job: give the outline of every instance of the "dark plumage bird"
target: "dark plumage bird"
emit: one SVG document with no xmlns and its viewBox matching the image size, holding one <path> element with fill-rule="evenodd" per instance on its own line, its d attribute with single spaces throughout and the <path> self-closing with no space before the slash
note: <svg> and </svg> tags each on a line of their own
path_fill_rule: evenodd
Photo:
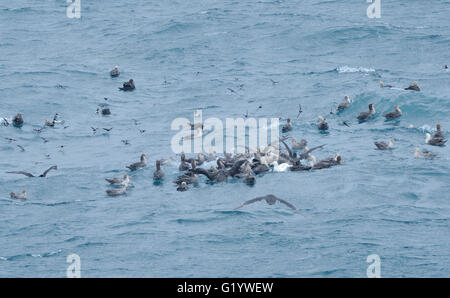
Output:
<svg viewBox="0 0 450 298">
<path fill-rule="evenodd" d="M 24 121 L 21 113 L 19 113 L 15 116 L 14 117 L 12 121 L 13 122 L 13 126 L 18 127 L 22 127 L 24 123 Z"/>
<path fill-rule="evenodd" d="M 182 183 L 177 187 L 177 191 L 186 191 L 188 190 L 187 183 L 183 181 L 184 182 L 180 182 Z"/>
<path fill-rule="evenodd" d="M 288 117 L 287 122 L 286 124 L 282 126 L 282 132 L 285 133 L 286 133 L 292 130 L 291 119 L 289 118 Z"/>
<path fill-rule="evenodd" d="M 433 138 L 445 138 L 445 134 L 444 133 L 441 129 L 441 125 L 442 124 L 438 123 L 436 125 L 436 131 L 433 136 Z"/>
<path fill-rule="evenodd" d="M 101 114 L 104 115 L 111 115 L 111 112 L 109 108 L 104 108 L 101 110 Z"/>
<path fill-rule="evenodd" d="M 431 138 L 431 136 L 428 132 L 425 137 L 425 142 L 430 145 L 437 146 L 445 146 L 445 143 L 448 141 L 444 138 L 440 137 L 435 137 Z"/>
<path fill-rule="evenodd" d="M 247 205 L 257 202 L 262 201 L 266 201 L 266 203 L 270 205 L 274 205 L 277 201 L 287 206 L 292 209 L 297 213 L 300 214 L 300 213 L 296 207 L 290 203 L 275 196 L 271 194 L 261 197 L 258 197 L 247 201 L 243 203 L 243 204 L 233 210 L 237 210 Z"/>
<path fill-rule="evenodd" d="M 115 66 L 113 70 L 110 71 L 110 76 L 113 77 L 118 77 L 120 74 L 120 70 L 119 72 L 118 66 Z"/>
<path fill-rule="evenodd" d="M 189 164 L 186 160 L 186 158 L 184 153 L 182 153 L 181 156 L 181 162 L 179 166 L 179 170 L 182 171 L 186 171 L 190 169 L 190 165 Z"/>
<path fill-rule="evenodd" d="M 316 163 L 314 163 L 314 165 L 312 167 L 313 170 L 320 169 L 324 169 L 329 168 L 333 166 L 342 164 L 343 163 L 343 159 L 339 154 L 335 154 L 334 157 L 327 158 Z"/>
<path fill-rule="evenodd" d="M 144 154 L 142 154 L 140 158 L 140 162 L 137 162 L 132 164 L 126 167 L 132 171 L 134 171 L 143 168 L 147 165 L 147 156 Z"/>
<path fill-rule="evenodd" d="M 402 116 L 402 112 L 399 107 L 400 106 L 396 105 L 394 107 L 394 111 L 389 112 L 384 115 L 385 118 L 388 119 L 393 119 L 398 118 Z"/>
<path fill-rule="evenodd" d="M 131 79 L 127 82 L 124 82 L 123 85 L 123 87 L 120 87 L 119 90 L 124 91 L 131 91 L 135 89 L 135 86 L 134 81 L 135 80 Z"/>
<path fill-rule="evenodd" d="M 337 110 L 337 112 L 340 112 L 344 110 L 350 105 L 351 101 L 350 102 L 350 97 L 346 95 L 345 98 L 344 96 L 345 101 L 339 104 Z"/>
<path fill-rule="evenodd" d="M 393 86 L 391 85 L 385 85 L 381 80 L 379 84 L 380 86 L 380 88 L 393 88 Z"/>
<path fill-rule="evenodd" d="M 20 174 L 24 175 L 28 177 L 36 177 L 34 175 L 27 172 L 21 171 L 10 171 L 5 173 L 12 174 Z M 51 170 L 57 170 L 57 166 L 55 165 L 56 166 L 52 166 L 43 173 L 37 177 L 45 177 Z"/>
<path fill-rule="evenodd" d="M 394 144 L 394 140 L 395 139 L 391 138 L 388 143 L 384 142 L 380 141 L 382 142 L 374 142 L 374 143 L 378 149 L 382 150 L 386 150 L 391 149 Z"/>
<path fill-rule="evenodd" d="M 174 183 L 179 185 L 183 183 L 184 182 L 187 184 L 191 184 L 196 183 L 198 179 L 198 175 L 192 170 L 189 170 L 189 171 L 185 173 L 182 175 L 178 176 Z"/>
<path fill-rule="evenodd" d="M 373 104 L 369 104 L 369 111 L 365 112 L 361 112 L 357 117 L 357 118 L 359 121 L 363 121 L 368 119 L 374 115 L 376 113 L 375 108 Z"/>
<path fill-rule="evenodd" d="M 156 171 L 154 172 L 153 179 L 155 180 L 159 180 L 164 179 L 162 178 L 166 175 L 165 174 L 161 168 L 161 162 L 162 161 L 158 160 L 156 162 Z"/>
<path fill-rule="evenodd" d="M 318 129 L 322 131 L 328 130 L 329 128 L 328 124 L 322 116 L 319 116 L 318 119 Z"/>
<path fill-rule="evenodd" d="M 405 89 L 405 90 L 420 91 L 421 91 L 421 90 L 418 85 L 417 82 L 413 82 L 413 84 L 406 88 Z"/>
</svg>

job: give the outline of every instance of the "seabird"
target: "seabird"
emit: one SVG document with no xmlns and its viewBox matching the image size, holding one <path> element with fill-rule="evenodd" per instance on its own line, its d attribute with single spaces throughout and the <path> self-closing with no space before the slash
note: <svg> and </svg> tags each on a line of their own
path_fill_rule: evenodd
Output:
<svg viewBox="0 0 450 298">
<path fill-rule="evenodd" d="M 101 113 L 103 115 L 111 115 L 111 112 L 109 108 L 102 108 Z"/>
<path fill-rule="evenodd" d="M 135 89 L 135 86 L 134 81 L 135 80 L 131 79 L 127 82 L 124 82 L 123 85 L 123 87 L 119 88 L 119 90 L 124 91 L 131 91 Z"/>
<path fill-rule="evenodd" d="M 304 139 L 302 139 L 298 144 L 295 138 L 292 138 L 291 141 L 291 148 L 294 150 L 303 150 L 307 145 L 307 141 Z"/>
<path fill-rule="evenodd" d="M 23 191 L 20 194 L 16 194 L 13 192 L 10 193 L 10 196 L 12 199 L 25 200 L 27 199 L 27 194 L 26 190 L 21 190 Z"/>
<path fill-rule="evenodd" d="M 54 127 L 57 122 L 58 114 L 59 113 L 56 113 L 52 121 L 50 121 L 46 119 L 45 122 L 45 126 L 52 127 Z"/>
<path fill-rule="evenodd" d="M 282 126 L 282 132 L 285 133 L 286 133 L 292 130 L 291 119 L 289 118 L 288 117 L 287 122 L 286 124 Z"/>
<path fill-rule="evenodd" d="M 123 185 L 123 186 L 119 188 L 115 188 L 106 190 L 106 193 L 110 196 L 117 196 L 125 194 L 126 190 L 129 185 Z"/>
<path fill-rule="evenodd" d="M 316 163 L 314 158 L 312 169 L 322 169 L 329 168 L 333 166 L 342 164 L 343 163 L 343 159 L 340 155 L 336 153 L 334 156 L 320 161 Z"/>
<path fill-rule="evenodd" d="M 384 84 L 381 80 L 379 84 L 380 86 L 380 88 L 393 88 L 393 86 L 391 85 L 384 85 Z"/>
<path fill-rule="evenodd" d="M 433 138 L 445 138 L 445 134 L 444 133 L 441 129 L 441 127 L 440 123 L 437 123 L 436 126 L 436 131 L 433 136 Z"/>
<path fill-rule="evenodd" d="M 12 174 L 20 174 L 24 175 L 28 177 L 37 177 L 27 172 L 21 171 L 10 171 L 5 173 Z M 57 166 L 55 165 L 47 169 L 45 172 L 38 176 L 39 177 L 46 177 L 47 174 L 52 170 L 57 170 Z"/>
<path fill-rule="evenodd" d="M 277 197 L 271 194 L 262 197 L 258 197 L 247 201 L 243 203 L 243 204 L 233 210 L 237 210 L 247 205 L 257 202 L 262 201 L 266 201 L 267 204 L 272 205 L 273 205 L 278 201 L 283 204 L 284 204 L 295 211 L 296 213 L 300 214 L 300 213 L 296 207 L 288 202 Z"/>
<path fill-rule="evenodd" d="M 431 136 L 428 132 L 425 136 L 425 142 L 430 145 L 437 146 L 444 146 L 447 141 L 445 138 L 437 137 L 435 137 L 431 138 Z"/>
<path fill-rule="evenodd" d="M 414 151 L 414 155 L 418 158 L 433 158 L 437 157 L 437 154 L 432 153 L 427 150 L 424 149 L 421 153 L 419 148 L 415 148 Z"/>
<path fill-rule="evenodd" d="M 375 109 L 373 104 L 369 104 L 369 111 L 365 112 L 361 112 L 357 118 L 359 121 L 363 121 L 366 120 L 376 113 Z"/>
<path fill-rule="evenodd" d="M 183 181 L 184 182 L 180 182 L 182 183 L 177 187 L 177 191 L 186 191 L 188 190 L 187 183 Z"/>
<path fill-rule="evenodd" d="M 1 120 L 2 118 L 2 122 L 1 122 L 3 126 L 8 127 L 9 125 L 9 123 L 7 119 L 2 117 Z"/>
<path fill-rule="evenodd" d="M 106 178 L 105 180 L 111 184 L 114 185 L 128 185 L 130 181 L 131 177 L 127 174 L 126 174 L 122 177 L 124 178 Z"/>
<path fill-rule="evenodd" d="M 406 88 L 404 89 L 407 90 L 420 91 L 420 89 L 417 83 L 418 82 L 413 82 L 413 84 Z"/>
<path fill-rule="evenodd" d="M 378 149 L 382 150 L 386 150 L 391 149 L 394 144 L 394 140 L 395 139 L 391 138 L 388 143 L 384 142 L 380 141 L 382 142 L 374 142 L 374 143 Z"/>
<path fill-rule="evenodd" d="M 399 107 L 400 106 L 396 105 L 394 107 L 394 111 L 389 112 L 384 115 L 385 118 L 388 119 L 393 119 L 398 118 L 402 116 L 402 112 Z"/>
<path fill-rule="evenodd" d="M 327 123 L 323 117 L 321 116 L 319 116 L 318 119 L 318 129 L 322 131 L 328 130 L 329 127 Z"/>
<path fill-rule="evenodd" d="M 101 128 L 104 130 L 108 132 L 109 132 L 114 128 L 110 127 L 112 128 Z"/>
<path fill-rule="evenodd" d="M 303 111 L 302 110 L 302 109 L 301 105 L 299 103 L 299 109 L 297 117 L 297 120 Z"/>
<path fill-rule="evenodd" d="M 179 171 L 185 171 L 189 169 L 190 167 L 189 168 L 189 163 L 187 163 L 186 158 L 184 153 L 182 153 L 181 156 L 181 162 L 179 166 Z"/>
<path fill-rule="evenodd" d="M 158 160 L 156 162 L 156 171 L 154 172 L 153 179 L 155 180 L 159 180 L 163 179 L 163 178 L 165 174 L 161 168 L 161 162 L 162 161 Z"/>
<path fill-rule="evenodd" d="M 121 74 L 120 73 L 118 66 L 115 66 L 113 70 L 110 71 L 110 76 L 113 77 L 117 77 Z"/>
<path fill-rule="evenodd" d="M 344 96 L 345 101 L 339 104 L 337 110 L 337 112 L 340 112 L 347 108 L 350 104 L 351 103 L 350 98 L 350 97 L 346 95 L 345 98 Z"/>
<path fill-rule="evenodd" d="M 126 167 L 132 171 L 134 171 L 143 168 L 147 165 L 147 156 L 144 154 L 142 154 L 140 158 L 140 162 L 137 162 L 132 164 Z"/>
<path fill-rule="evenodd" d="M 23 118 L 21 113 L 19 112 L 15 117 L 14 115 L 13 122 L 12 120 L 14 126 L 17 127 L 22 127 L 24 122 Z"/>
<path fill-rule="evenodd" d="M 177 177 L 177 179 L 173 182 L 179 185 L 183 183 L 184 182 L 188 184 L 192 184 L 198 181 L 198 175 L 191 170 L 189 170 L 189 171 Z"/>
</svg>

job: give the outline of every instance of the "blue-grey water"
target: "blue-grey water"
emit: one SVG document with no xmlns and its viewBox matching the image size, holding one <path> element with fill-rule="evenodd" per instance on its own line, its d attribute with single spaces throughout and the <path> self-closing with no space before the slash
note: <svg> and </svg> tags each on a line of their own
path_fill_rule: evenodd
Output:
<svg viewBox="0 0 450 298">
<path fill-rule="evenodd" d="M 21 111 L 26 123 L 22 128 L 0 126 L 0 277 L 66 277 L 66 257 L 74 252 L 81 257 L 81 277 L 366 277 L 367 255 L 380 255 L 382 277 L 450 277 L 450 218 L 449 149 L 425 145 L 424 137 L 439 121 L 448 135 L 450 124 L 450 72 L 442 68 L 450 62 L 450 1 L 382 1 L 381 19 L 368 19 L 365 0 L 337 1 L 232 1 L 228 0 L 160 1 L 81 1 L 81 19 L 66 17 L 66 0 L 0 1 L 0 116 L 9 119 Z M 178 174 L 177 164 L 163 167 L 167 175 L 162 185 L 153 185 L 154 160 L 174 156 L 169 143 L 176 132 L 170 129 L 171 120 L 181 116 L 192 120 L 195 109 L 202 109 L 204 117 L 240 117 L 248 111 L 250 117 L 292 117 L 294 129 L 290 136 L 308 139 L 311 145 L 328 144 L 314 154 L 320 159 L 338 152 L 344 157 L 344 165 L 318 171 L 273 173 L 258 176 L 254 188 L 237 180 L 211 185 L 204 178 L 187 192 L 178 193 L 172 181 Z M 138 160 L 141 153 L 149 155 L 149 167 L 132 174 L 133 185 L 124 196 L 112 198 L 104 193 L 108 186 L 104 178 L 126 174 L 125 166 Z M 302 217 L 282 205 L 253 204 L 239 211 L 231 211 L 243 201 L 271 193 L 298 206 Z M 23 170 L 38 174 L 53 164 L 59 167 L 44 179 L 4 173 L 13 170 Z M 373 102 L 378 116 L 364 124 L 357 124 L 355 116 Z M 328 113 L 346 95 L 354 99 L 350 108 L 338 116 Z M 387 123 L 381 115 L 399 104 L 404 114 L 400 121 Z M 423 92 L 379 88 L 379 80 L 402 88 L 417 80 Z M 65 122 L 38 133 L 34 132 L 57 112 Z M 373 141 L 396 138 L 394 149 L 388 152 L 376 150 Z M 328 134 L 320 134 L 314 124 L 318 115 L 325 115 L 331 128 Z M 417 159 L 412 152 L 415 146 L 439 154 L 436 159 Z M 113 115 L 104 118 L 95 112 L 106 96 Z M 118 87 L 132 77 L 138 89 L 129 93 L 118 92 Z M 28 201 L 10 200 L 9 192 L 28 191 Z M 111 79 L 108 72 L 117 64 L 122 72 L 120 78 Z M 299 103 L 304 112 L 296 119 Z M 91 127 L 101 128 L 94 136 Z M 113 127 L 110 133 L 101 130 Z"/>
</svg>

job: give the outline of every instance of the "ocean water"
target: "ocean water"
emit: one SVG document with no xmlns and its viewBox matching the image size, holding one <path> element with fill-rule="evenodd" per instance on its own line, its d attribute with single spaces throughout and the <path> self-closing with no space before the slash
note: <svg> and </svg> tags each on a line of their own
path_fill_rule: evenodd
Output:
<svg viewBox="0 0 450 298">
<path fill-rule="evenodd" d="M 26 122 L 22 128 L 0 126 L 0 277 L 66 277 L 67 256 L 74 253 L 81 257 L 81 277 L 366 277 L 367 255 L 376 254 L 381 258 L 381 277 L 448 277 L 450 273 L 450 156 L 448 147 L 432 147 L 424 144 L 424 135 L 439 121 L 448 135 L 450 124 L 450 72 L 442 68 L 450 62 L 450 1 L 382 1 L 381 19 L 368 19 L 366 0 L 336 1 L 197 1 L 81 1 L 81 19 L 67 18 L 65 0 L 20 0 L 0 2 L 0 117 L 9 118 L 21 111 Z M 209 185 L 204 178 L 187 192 L 177 192 L 172 180 L 178 175 L 177 164 L 163 167 L 167 176 L 161 185 L 153 185 L 154 160 L 174 156 L 169 143 L 175 133 L 169 126 L 176 117 L 192 118 L 198 108 L 205 118 L 241 117 L 247 110 L 250 117 L 292 117 L 294 128 L 290 136 L 307 139 L 311 145 L 327 144 L 314 154 L 320 159 L 340 152 L 345 164 L 322 171 L 271 173 L 259 176 L 253 188 L 237 180 Z M 124 197 L 107 197 L 104 178 L 124 175 L 127 165 L 138 160 L 141 153 L 149 155 L 149 167 L 132 174 L 133 186 Z M 238 211 L 231 211 L 245 200 L 272 193 L 298 206 L 302 217 L 281 205 L 254 204 Z M 10 170 L 23 170 L 38 174 L 53 164 L 59 167 L 45 179 L 6 174 Z M 373 102 L 378 112 L 373 120 L 358 125 L 355 116 Z M 423 92 L 378 88 L 379 80 L 402 88 L 417 80 Z M 404 114 L 400 121 L 386 123 L 381 115 L 390 110 L 398 103 Z M 349 109 L 337 116 L 328 113 L 346 95 L 354 100 Z M 65 123 L 38 133 L 34 131 L 57 112 Z M 439 155 L 435 160 L 418 159 L 413 156 L 414 147 L 425 148 Z M 395 148 L 388 152 L 376 150 L 372 142 L 396 138 Z M 331 128 L 328 134 L 319 133 L 315 125 L 318 114 L 326 117 Z M 107 96 L 112 115 L 103 118 L 94 112 Z M 138 88 L 132 93 L 119 92 L 117 88 L 131 77 Z M 9 192 L 28 191 L 27 202 L 9 200 Z M 108 72 L 117 64 L 122 72 L 120 78 L 111 79 Z M 299 103 L 304 112 L 296 119 Z M 100 128 L 94 136 L 91 127 Z M 109 134 L 101 130 L 113 127 Z"/>
</svg>

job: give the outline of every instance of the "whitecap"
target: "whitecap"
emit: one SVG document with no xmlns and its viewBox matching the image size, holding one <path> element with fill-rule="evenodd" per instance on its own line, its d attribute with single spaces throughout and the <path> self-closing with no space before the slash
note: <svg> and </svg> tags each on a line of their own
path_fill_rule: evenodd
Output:
<svg viewBox="0 0 450 298">
<path fill-rule="evenodd" d="M 340 66 L 335 70 L 339 73 L 358 73 L 356 72 L 366 73 L 375 72 L 375 69 L 371 68 L 358 67 Z"/>
</svg>

